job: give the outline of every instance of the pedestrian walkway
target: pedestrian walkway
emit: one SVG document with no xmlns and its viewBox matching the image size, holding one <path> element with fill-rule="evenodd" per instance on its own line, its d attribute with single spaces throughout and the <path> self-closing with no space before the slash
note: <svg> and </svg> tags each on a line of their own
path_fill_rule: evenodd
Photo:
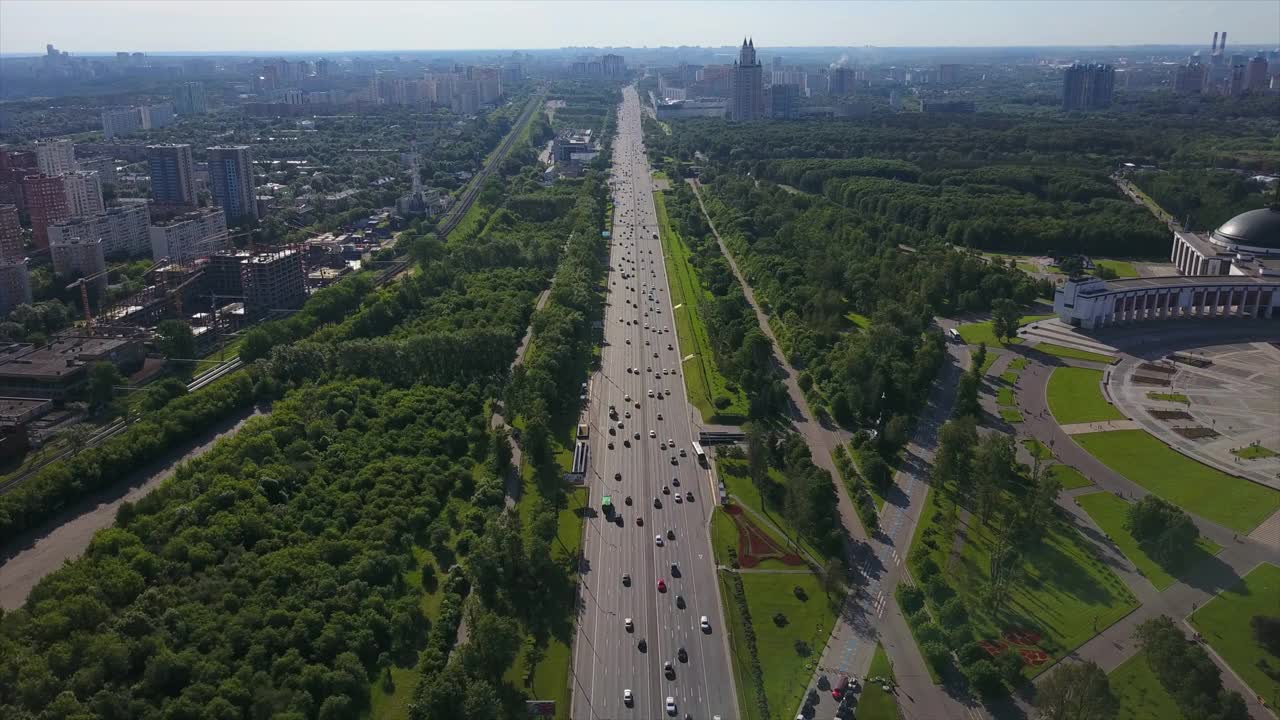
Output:
<svg viewBox="0 0 1280 720">
<path fill-rule="evenodd" d="M 1060 426 L 1067 435 L 1073 435 L 1108 431 L 1141 429 L 1141 425 L 1133 420 L 1111 420 L 1068 424 Z"/>
<path fill-rule="evenodd" d="M 706 210 L 698 183 L 690 181 L 703 213 L 731 269 L 755 313 L 759 327 L 773 345 L 775 359 L 791 400 L 788 416 L 808 444 L 814 463 L 830 472 L 835 483 L 840 514 L 851 541 L 846 553 L 847 566 L 861 575 L 863 586 L 848 595 L 819 661 L 811 686 L 825 673 L 842 673 L 860 677 L 868 673 L 877 641 L 882 645 L 894 666 L 900 692 L 897 699 L 900 711 L 907 717 L 937 720 L 971 718 L 976 705 L 959 701 L 932 682 L 922 656 L 893 596 L 896 584 L 903 575 L 902 566 L 929 490 L 925 478 L 932 461 L 938 430 L 949 414 L 961 368 L 969 367 L 970 358 L 967 346 L 948 344 L 946 362 L 911 440 L 903 451 L 903 460 L 880 518 L 880 531 L 868 539 L 832 457 L 832 451 L 848 442 L 852 434 L 840 428 L 818 422 L 799 387 L 796 372 L 777 351 L 779 345 L 753 291 Z M 834 714 L 835 708 L 829 694 L 819 693 L 818 715 Z"/>
</svg>

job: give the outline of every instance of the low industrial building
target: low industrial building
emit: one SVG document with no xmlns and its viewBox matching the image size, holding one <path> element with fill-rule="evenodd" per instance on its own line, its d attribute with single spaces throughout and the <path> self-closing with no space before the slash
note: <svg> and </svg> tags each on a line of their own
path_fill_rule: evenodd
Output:
<svg viewBox="0 0 1280 720">
<path fill-rule="evenodd" d="M 125 376 L 140 368 L 145 358 L 145 350 L 142 340 L 135 338 L 66 336 L 58 339 L 46 346 L 38 349 L 26 344 L 11 344 L 0 348 L 0 395 L 27 398 L 41 398 L 61 401 L 78 392 L 88 381 L 88 368 L 99 362 L 112 362 Z"/>
</svg>

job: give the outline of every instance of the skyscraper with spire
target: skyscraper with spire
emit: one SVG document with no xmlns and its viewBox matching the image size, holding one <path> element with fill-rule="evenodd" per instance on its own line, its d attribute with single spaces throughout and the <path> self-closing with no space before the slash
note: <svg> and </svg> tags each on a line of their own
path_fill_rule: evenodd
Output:
<svg viewBox="0 0 1280 720">
<path fill-rule="evenodd" d="M 733 67 L 731 78 L 731 99 L 729 109 L 729 119 L 736 121 L 750 121 L 760 119 L 763 115 L 763 82 L 762 65 L 758 62 L 752 39 L 744 39 L 739 56 Z"/>
</svg>

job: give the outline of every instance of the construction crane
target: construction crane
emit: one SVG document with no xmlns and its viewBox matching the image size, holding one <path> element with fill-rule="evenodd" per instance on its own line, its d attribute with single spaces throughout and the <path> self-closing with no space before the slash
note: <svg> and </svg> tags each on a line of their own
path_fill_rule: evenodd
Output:
<svg viewBox="0 0 1280 720">
<path fill-rule="evenodd" d="M 88 294 L 88 286 L 91 281 L 109 274 L 109 270 L 104 270 L 78 279 L 65 287 L 69 291 L 79 288 L 82 303 L 84 319 L 87 328 L 91 328 L 93 319 L 91 311 Z"/>
<path fill-rule="evenodd" d="M 88 284 L 93 281 L 110 273 L 110 269 L 105 269 L 91 275 L 80 278 L 66 286 L 66 290 L 70 291 L 79 288 L 82 304 L 84 320 L 87 327 L 92 327 L 93 320 L 88 295 Z M 162 258 L 143 271 L 144 276 L 163 264 L 168 262 L 168 258 Z"/>
</svg>

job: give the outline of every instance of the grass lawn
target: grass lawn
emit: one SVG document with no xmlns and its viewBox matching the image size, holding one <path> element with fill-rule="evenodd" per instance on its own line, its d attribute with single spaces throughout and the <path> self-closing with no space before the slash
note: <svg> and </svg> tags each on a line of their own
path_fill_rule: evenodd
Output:
<svg viewBox="0 0 1280 720">
<path fill-rule="evenodd" d="M 761 715 L 756 700 L 755 688 L 751 685 L 749 678 L 753 676 L 750 650 L 746 640 L 745 623 L 735 599 L 734 580 L 732 573 L 726 570 L 717 570 L 717 578 L 719 583 L 730 650 L 729 656 L 739 708 L 743 715 L 744 720 L 772 720 Z M 724 514 L 718 510 L 713 516 L 713 538 L 714 536 L 714 517 Z"/>
<path fill-rule="evenodd" d="M 857 327 L 861 329 L 867 329 L 872 321 L 866 316 L 850 311 L 844 314 L 846 318 Z"/>
<path fill-rule="evenodd" d="M 1085 487 L 1089 486 L 1093 484 L 1090 480 L 1079 471 L 1073 467 L 1061 464 L 1052 464 L 1048 472 L 1061 483 L 1064 490 L 1068 490 Z"/>
<path fill-rule="evenodd" d="M 1015 385 L 1019 377 L 1019 373 L 1013 370 L 1006 370 L 999 375 L 1000 379 L 1009 385 Z"/>
<path fill-rule="evenodd" d="M 835 615 L 817 577 L 811 574 L 776 574 L 743 572 L 741 576 L 757 640 L 757 647 L 765 684 L 764 690 L 772 713 L 785 716 L 800 703 L 835 620 Z M 786 624 L 780 628 L 773 618 L 779 613 L 785 616 Z M 796 587 L 801 588 L 806 599 L 801 601 L 795 592 Z"/>
<path fill-rule="evenodd" d="M 1072 439 L 1114 470 L 1163 498 L 1192 512 L 1245 535 L 1280 507 L 1280 492 L 1226 474 L 1182 455 L 1143 430 L 1122 430 L 1075 435 Z"/>
<path fill-rule="evenodd" d="M 717 564 L 728 566 L 731 562 L 729 551 L 737 548 L 737 528 L 730 516 L 718 507 L 713 511 L 711 525 L 711 539 L 714 558 Z"/>
<path fill-rule="evenodd" d="M 1047 397 L 1049 408 L 1056 422 L 1062 425 L 1111 420 L 1122 420 L 1126 417 L 1103 397 L 1100 385 L 1103 375 L 1102 371 L 1084 368 L 1058 367 L 1051 373 L 1047 388 Z"/>
<path fill-rule="evenodd" d="M 1181 558 L 1179 566 L 1166 568 L 1150 557 L 1140 546 L 1138 542 L 1123 526 L 1129 502 L 1105 491 L 1079 496 L 1075 499 L 1079 504 L 1157 590 L 1163 590 L 1173 584 L 1176 574 L 1194 567 L 1201 561 L 1219 552 L 1222 548 L 1203 536 L 1197 541 L 1195 551 Z"/>
<path fill-rule="evenodd" d="M 1003 407 L 999 409 L 999 416 L 1007 423 L 1020 423 L 1024 421 L 1022 414 L 1014 408 Z"/>
<path fill-rule="evenodd" d="M 1160 683 L 1150 668 L 1145 652 L 1140 651 L 1109 673 L 1109 683 L 1119 702 L 1119 708 L 1114 720 L 1176 720 L 1183 717 L 1173 699 Z"/>
<path fill-rule="evenodd" d="M 1280 596 L 1280 567 L 1264 563 L 1255 568 L 1238 583 L 1207 603 L 1191 616 L 1191 622 L 1215 651 L 1220 654 L 1233 671 L 1242 678 L 1252 691 L 1261 696 L 1269 703 L 1275 703 L 1280 697 L 1280 683 L 1267 675 L 1257 664 L 1264 661 L 1274 670 L 1280 663 L 1280 658 L 1265 649 L 1254 640 L 1249 620 L 1256 615 L 1276 615 Z"/>
<path fill-rule="evenodd" d="M 1127 261 L 1095 258 L 1093 261 L 1095 266 L 1107 268 L 1115 272 L 1118 278 L 1131 278 L 1138 277 L 1138 273 L 1133 264 Z"/>
<path fill-rule="evenodd" d="M 726 491 L 752 510 L 770 521 L 780 529 L 784 537 L 779 538 L 772 528 L 760 522 L 756 522 L 757 526 L 784 547 L 798 545 L 816 562 L 821 563 L 824 556 L 789 525 L 783 515 L 783 508 L 765 500 L 750 479 L 746 459 L 718 458 L 716 464 L 719 479 L 725 483 Z M 785 497 L 785 479 L 778 469 L 769 467 L 769 477 L 777 489 L 779 498 Z M 775 561 L 766 560 L 760 567 L 770 567 Z M 788 567 L 778 563 L 776 567 L 783 568 Z"/>
<path fill-rule="evenodd" d="M 1016 404 L 1012 387 L 1000 387 L 997 392 L 997 404 L 1004 406 L 1011 406 Z"/>
<path fill-rule="evenodd" d="M 861 697 L 857 706 L 857 717 L 863 720 L 897 720 L 899 716 L 894 695 L 883 691 L 880 685 L 866 682 Z M 893 673 L 885 652 L 878 643 L 868 673 L 868 677 L 884 677 L 893 678 Z"/>
<path fill-rule="evenodd" d="M 981 365 L 978 370 L 978 375 L 981 376 L 985 375 L 998 358 L 998 355 L 992 352 L 988 351 Z"/>
<path fill-rule="evenodd" d="M 1240 449 L 1232 450 L 1232 453 L 1243 459 L 1251 460 L 1254 459 L 1263 459 L 1271 457 L 1275 457 L 1278 453 L 1264 446 L 1258 445 L 1253 445 Z"/>
<path fill-rule="evenodd" d="M 992 321 L 962 324 L 956 328 L 967 344 L 976 345 L 986 342 L 988 348 L 999 347 L 1005 347 L 1006 343 L 999 340 L 994 334 Z M 1019 321 L 1019 326 L 1025 325 L 1042 320 L 1051 318 L 1056 316 L 1050 315 L 1030 315 L 1022 316 Z M 1007 344 L 1018 344 L 1022 342 L 1020 338 L 1009 338 Z"/>
<path fill-rule="evenodd" d="M 1032 347 L 1032 349 L 1048 354 L 1060 357 L 1100 363 L 1109 364 L 1116 360 L 1113 356 L 1095 353 L 1046 342 L 1042 342 Z"/>
<path fill-rule="evenodd" d="M 1030 364 L 1030 360 L 1028 358 L 1019 356 L 1012 359 L 1007 367 L 1008 370 L 1021 373 L 1020 372 Z"/>
<path fill-rule="evenodd" d="M 699 313 L 699 304 L 710 296 L 689 261 L 689 249 L 671 227 L 662 193 L 654 193 L 665 262 L 668 270 L 672 307 L 681 306 L 673 310 L 675 327 L 679 340 L 679 349 L 685 355 L 692 354 L 696 356 L 683 364 L 683 374 L 690 400 L 698 409 L 704 421 L 738 425 L 747 418 L 748 402 L 744 392 L 739 388 L 732 392 L 727 388 L 727 381 L 716 366 L 707 332 Z M 723 409 L 717 409 L 714 402 L 717 397 L 729 398 L 731 403 Z"/>
<path fill-rule="evenodd" d="M 1152 400 L 1185 404 L 1189 404 L 1189 399 L 1185 394 L 1175 393 L 1147 392 L 1147 397 Z"/>
<path fill-rule="evenodd" d="M 1043 635 L 1038 647 L 1057 660 L 1094 636 L 1094 625 L 1100 631 L 1123 617 L 1138 605 L 1137 600 L 1098 556 L 1092 545 L 1057 516 L 1043 525 L 1038 542 L 1028 545 L 1023 552 L 1021 577 L 1015 582 L 1008 601 L 999 616 L 994 616 L 981 596 L 989 581 L 990 555 L 994 541 L 993 528 L 975 520 L 969 525 L 968 538 L 958 559 L 946 570 L 949 580 L 970 612 L 971 623 L 977 639 L 998 639 L 1004 630 L 1018 628 L 1032 629 Z M 938 542 L 932 553 L 939 566 L 945 568 L 951 543 Z M 1027 677 L 1033 677 L 1050 665 L 1026 666 Z"/>
</svg>

